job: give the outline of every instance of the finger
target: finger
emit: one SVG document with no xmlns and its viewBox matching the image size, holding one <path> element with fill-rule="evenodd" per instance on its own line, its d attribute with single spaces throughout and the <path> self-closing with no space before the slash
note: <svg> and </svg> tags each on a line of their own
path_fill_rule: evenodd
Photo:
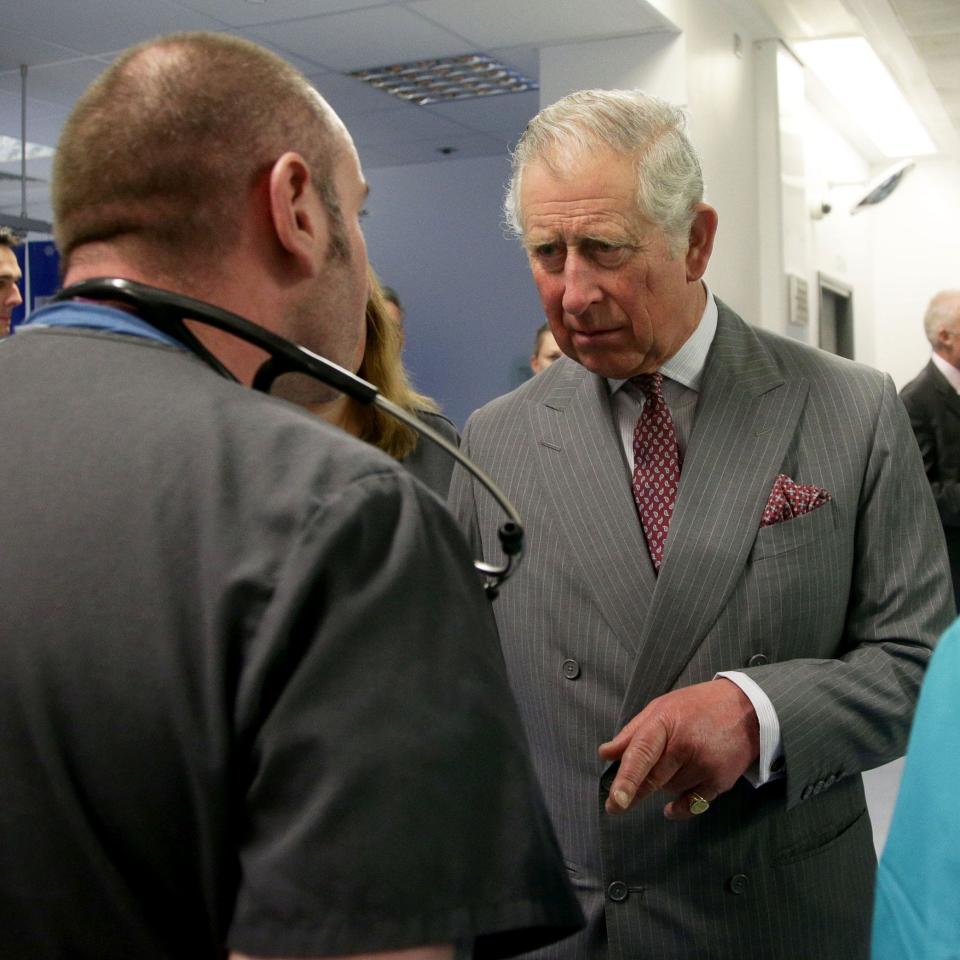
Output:
<svg viewBox="0 0 960 960">
<path fill-rule="evenodd" d="M 636 731 L 643 721 L 644 714 L 642 712 L 635 716 L 609 741 L 602 743 L 598 749 L 600 756 L 607 760 L 614 760 L 620 757 L 623 752 L 629 745 Z"/>
<path fill-rule="evenodd" d="M 703 785 L 695 789 L 689 790 L 666 805 L 663 812 L 666 819 L 677 821 L 685 821 L 708 813 L 710 804 L 715 800 L 718 794 Z"/>
<path fill-rule="evenodd" d="M 623 752 L 620 765 L 610 790 L 605 806 L 608 813 L 622 812 L 629 809 L 636 799 L 641 799 L 659 788 L 659 782 L 649 782 L 649 775 L 656 765 L 661 762 L 668 740 L 666 731 L 661 724 L 654 724 L 649 727 L 641 727 L 634 735 L 629 745 Z M 668 758 L 661 771 L 664 781 L 672 777 L 676 770 L 671 768 L 672 761 Z"/>
</svg>

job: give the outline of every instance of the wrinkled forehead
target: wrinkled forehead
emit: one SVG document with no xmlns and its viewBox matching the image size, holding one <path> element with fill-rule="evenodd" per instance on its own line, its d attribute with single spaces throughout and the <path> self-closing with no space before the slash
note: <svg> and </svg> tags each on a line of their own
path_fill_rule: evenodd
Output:
<svg viewBox="0 0 960 960">
<path fill-rule="evenodd" d="M 635 166 L 632 159 L 608 150 L 565 159 L 560 165 L 543 161 L 533 161 L 526 166 L 519 184 L 519 206 L 525 234 L 535 223 L 548 224 L 555 219 L 559 221 L 581 221 L 608 220 L 635 223 L 639 214 L 637 202 Z"/>
</svg>

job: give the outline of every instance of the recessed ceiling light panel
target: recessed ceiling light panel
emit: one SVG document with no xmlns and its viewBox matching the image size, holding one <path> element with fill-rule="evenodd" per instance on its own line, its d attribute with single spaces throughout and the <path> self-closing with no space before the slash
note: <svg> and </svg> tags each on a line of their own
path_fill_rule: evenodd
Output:
<svg viewBox="0 0 960 960">
<path fill-rule="evenodd" d="M 0 163 L 6 163 L 20 160 L 22 155 L 22 148 L 21 141 L 15 138 L 0 134 Z M 25 152 L 27 159 L 39 159 L 52 157 L 55 153 L 54 148 L 27 142 Z"/>
<path fill-rule="evenodd" d="M 795 42 L 794 47 L 802 62 L 817 75 L 831 93 L 884 155 L 892 158 L 934 154 L 936 147 L 897 84 L 864 37 L 847 37 Z"/>
<path fill-rule="evenodd" d="M 425 60 L 352 71 L 350 75 L 406 101 L 422 105 L 479 97 L 525 92 L 538 89 L 538 84 L 515 70 L 484 54 L 475 53 L 439 59 Z"/>
</svg>

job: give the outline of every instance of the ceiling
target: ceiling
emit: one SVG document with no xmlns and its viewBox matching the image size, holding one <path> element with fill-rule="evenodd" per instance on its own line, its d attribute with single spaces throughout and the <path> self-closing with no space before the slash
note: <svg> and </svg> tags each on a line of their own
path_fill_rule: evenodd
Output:
<svg viewBox="0 0 960 960">
<path fill-rule="evenodd" d="M 921 60 L 928 78 L 954 128 L 960 132 L 960 45 L 960 2 L 956 0 L 891 0 L 892 7 L 909 41 Z"/>
<path fill-rule="evenodd" d="M 399 101 L 347 75 L 352 70 L 398 62 L 478 51 L 492 55 L 531 78 L 539 77 L 539 48 L 560 43 L 630 35 L 669 28 L 669 23 L 658 11 L 664 0 L 257 0 L 17 0 L 5 10 L 0 31 L 0 135 L 20 138 L 23 88 L 21 64 L 26 64 L 26 141 L 51 148 L 76 97 L 125 46 L 164 32 L 200 29 L 236 33 L 274 49 L 302 69 L 348 124 L 367 169 L 489 155 L 503 155 L 540 104 L 537 91 L 419 107 Z M 872 43 L 883 37 L 883 55 L 903 83 L 905 74 L 928 111 L 955 139 L 960 128 L 960 0 L 801 0 L 715 0 L 751 14 L 751 21 L 762 34 L 768 29 L 787 39 L 851 31 L 860 22 Z M 49 221 L 47 186 L 51 160 L 41 157 L 27 160 L 26 216 Z M 21 214 L 21 163 L 16 158 L 0 163 L 0 214 Z"/>
</svg>

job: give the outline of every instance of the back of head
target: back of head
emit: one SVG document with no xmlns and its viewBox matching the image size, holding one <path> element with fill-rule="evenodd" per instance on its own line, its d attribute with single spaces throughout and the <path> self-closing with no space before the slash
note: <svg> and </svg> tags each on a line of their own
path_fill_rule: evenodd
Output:
<svg viewBox="0 0 960 960">
<path fill-rule="evenodd" d="M 159 38 L 135 47 L 118 58 L 78 101 L 62 132 L 55 159 L 52 192 L 56 240 L 66 268 L 77 250 L 90 243 L 104 243 L 163 272 L 178 276 L 187 264 L 198 273 L 214 265 L 236 242 L 247 194 L 283 151 L 297 151 L 307 160 L 325 203 L 337 219 L 335 194 L 329 181 L 334 140 L 326 107 L 302 76 L 282 59 L 248 41 L 222 34 L 190 33 Z"/>
<path fill-rule="evenodd" d="M 540 111 L 527 126 L 512 154 L 512 175 L 505 201 L 506 223 L 520 236 L 523 230 L 520 194 L 524 168 L 533 163 L 543 163 L 555 176 L 564 176 L 579 159 L 601 148 L 635 160 L 637 175 L 636 199 L 639 213 L 665 232 L 675 252 L 685 248 L 695 205 L 703 200 L 703 180 L 699 159 L 684 131 L 686 121 L 682 111 L 666 101 L 638 90 L 582 90 L 567 96 Z"/>
</svg>

